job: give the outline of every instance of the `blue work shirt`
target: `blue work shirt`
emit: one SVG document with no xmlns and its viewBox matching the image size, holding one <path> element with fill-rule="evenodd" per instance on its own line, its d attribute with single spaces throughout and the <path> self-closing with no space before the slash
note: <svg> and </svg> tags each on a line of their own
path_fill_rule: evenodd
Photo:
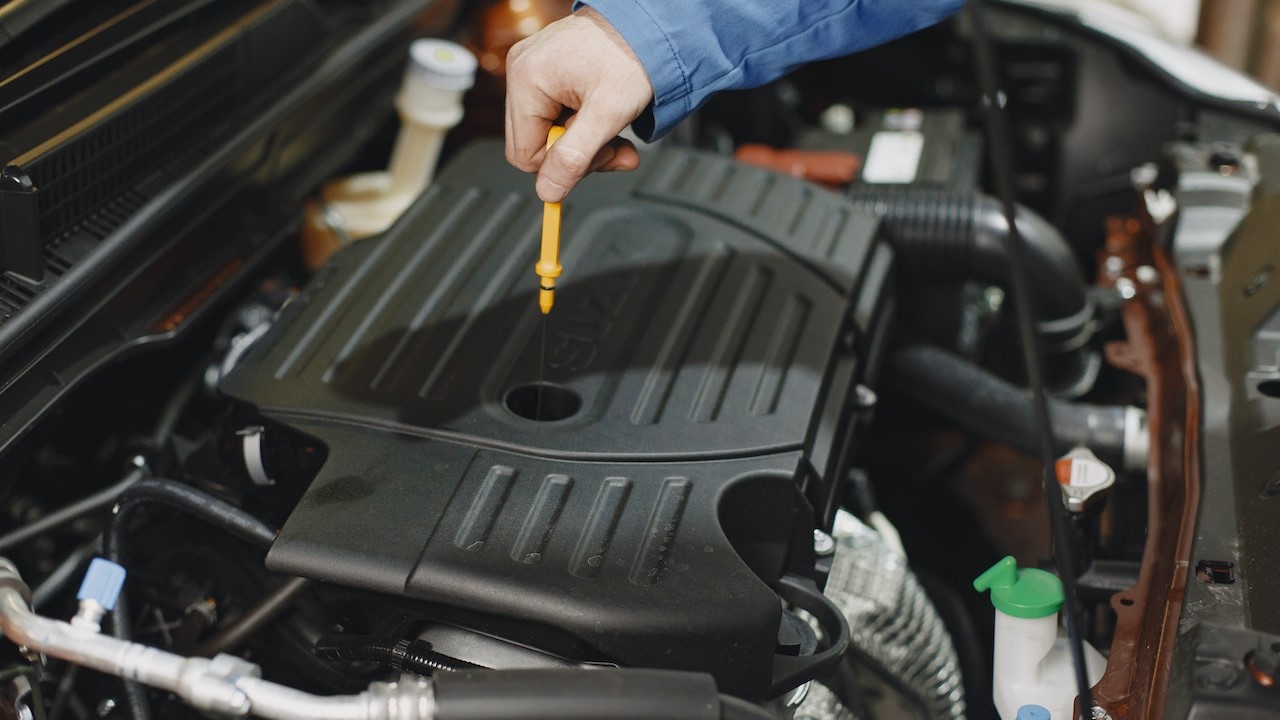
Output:
<svg viewBox="0 0 1280 720">
<path fill-rule="evenodd" d="M 654 104 L 632 126 L 644 140 L 659 138 L 718 91 L 762 85 L 805 63 L 853 53 L 888 41 L 936 23 L 963 5 L 963 0 L 575 0 L 574 9 L 588 4 L 606 18 L 629 44 L 645 67 L 654 91 Z"/>
</svg>

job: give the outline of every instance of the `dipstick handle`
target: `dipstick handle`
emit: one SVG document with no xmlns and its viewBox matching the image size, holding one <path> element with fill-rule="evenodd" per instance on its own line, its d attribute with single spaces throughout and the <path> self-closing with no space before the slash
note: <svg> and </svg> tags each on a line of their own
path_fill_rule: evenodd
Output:
<svg viewBox="0 0 1280 720">
<path fill-rule="evenodd" d="M 554 302 L 555 279 L 561 275 L 562 267 L 559 261 L 559 249 L 561 226 L 561 202 L 544 203 L 540 259 L 534 269 L 540 279 L 539 306 L 544 315 L 549 314 Z M 560 126 L 552 125 L 548 134 L 546 148 L 548 151 L 566 130 Z"/>
</svg>

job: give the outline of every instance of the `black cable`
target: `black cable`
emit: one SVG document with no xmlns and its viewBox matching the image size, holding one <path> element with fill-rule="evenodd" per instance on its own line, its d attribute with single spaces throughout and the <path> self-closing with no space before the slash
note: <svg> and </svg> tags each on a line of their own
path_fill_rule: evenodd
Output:
<svg viewBox="0 0 1280 720">
<path fill-rule="evenodd" d="M 183 379 L 174 392 L 165 403 L 151 432 L 146 440 L 148 449 L 154 452 L 160 450 L 170 438 L 184 411 L 196 393 L 204 379 L 205 365 L 201 363 Z"/>
<path fill-rule="evenodd" d="M 121 679 L 122 697 L 125 710 L 131 720 L 151 720 L 151 709 L 146 687 L 140 683 L 132 680 Z M 119 621 L 117 617 L 112 615 L 113 622 Z"/>
<path fill-rule="evenodd" d="M 134 469 L 119 481 L 71 504 L 63 507 L 33 522 L 13 530 L 0 537 L 0 553 L 6 552 L 40 535 L 44 534 L 93 512 L 110 507 L 123 492 L 146 476 L 145 470 Z"/>
<path fill-rule="evenodd" d="M 46 720 L 60 720 L 70 698 L 70 694 L 75 683 L 81 666 L 74 664 L 68 664 L 65 671 L 56 688 L 52 704 L 47 714 Z"/>
<path fill-rule="evenodd" d="M 83 567 L 92 555 L 99 553 L 101 549 L 101 534 L 71 552 L 38 586 L 32 588 L 32 608 L 38 610 L 63 591 L 74 579 L 83 575 Z"/>
<path fill-rule="evenodd" d="M 1070 526 L 1060 488 L 1052 473 L 1054 464 L 1053 432 L 1044 385 L 1035 319 L 1025 269 L 1023 241 L 1017 227 L 1014 196 L 1012 159 L 1009 154 L 1012 138 L 1004 108 L 1004 96 L 999 90 L 993 48 L 987 32 L 985 5 L 983 0 L 969 0 L 966 9 L 972 22 L 973 44 L 985 104 L 987 139 L 993 180 L 1010 229 L 1007 239 L 1011 279 L 1019 337 L 1032 396 L 1034 418 L 1039 435 L 1039 452 L 1042 463 L 1042 479 L 1054 546 L 1054 555 L 1064 591 L 1063 611 L 1077 681 L 1079 717 L 1086 720 L 1092 715 L 1092 698 L 1079 622 L 1079 601 L 1076 588 L 1074 549 Z"/>
</svg>

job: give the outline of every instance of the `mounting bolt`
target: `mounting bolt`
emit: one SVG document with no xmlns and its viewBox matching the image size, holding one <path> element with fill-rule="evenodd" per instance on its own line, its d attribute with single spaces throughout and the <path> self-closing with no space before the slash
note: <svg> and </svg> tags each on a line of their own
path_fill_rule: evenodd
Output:
<svg viewBox="0 0 1280 720">
<path fill-rule="evenodd" d="M 1160 278 L 1159 273 L 1152 265 L 1142 265 L 1136 268 L 1135 273 L 1137 280 L 1144 285 L 1154 285 L 1158 283 Z"/>
<path fill-rule="evenodd" d="M 821 557 L 826 557 L 834 554 L 836 544 L 834 538 L 829 534 L 819 529 L 815 529 L 813 533 L 814 541 L 814 551 L 816 556 Z"/>
<path fill-rule="evenodd" d="M 1126 277 L 1122 277 L 1116 280 L 1115 288 L 1120 297 L 1126 301 L 1131 300 L 1137 296 L 1137 288 L 1135 283 L 1130 279 Z"/>
<path fill-rule="evenodd" d="M 878 398 L 876 393 L 864 384 L 857 384 L 854 389 L 854 399 L 856 407 L 863 409 L 871 409 L 877 404 Z"/>
<path fill-rule="evenodd" d="M 989 286 L 984 289 L 982 293 L 984 309 L 993 314 L 998 314 L 1004 306 L 1006 295 L 1005 291 L 1001 288 L 997 286 Z"/>
<path fill-rule="evenodd" d="M 1134 188 L 1140 190 L 1144 190 L 1153 186 L 1158 179 L 1159 175 L 1159 169 L 1157 165 L 1149 162 L 1138 166 L 1134 168 L 1130 171 L 1130 179 Z"/>
<path fill-rule="evenodd" d="M 842 135 L 850 134 L 856 128 L 856 118 L 855 111 L 848 105 L 838 103 L 830 106 L 819 115 L 819 122 L 823 129 L 833 134 Z"/>
<path fill-rule="evenodd" d="M 1258 270 L 1242 290 L 1244 298 L 1250 298 L 1256 295 L 1267 286 L 1275 269 L 1273 265 L 1267 264 Z"/>
</svg>

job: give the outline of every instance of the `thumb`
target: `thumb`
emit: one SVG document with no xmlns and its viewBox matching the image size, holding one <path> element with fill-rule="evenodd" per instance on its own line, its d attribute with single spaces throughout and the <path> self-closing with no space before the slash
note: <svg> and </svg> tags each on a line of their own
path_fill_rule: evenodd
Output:
<svg viewBox="0 0 1280 720">
<path fill-rule="evenodd" d="M 583 108 L 571 119 L 564 134 L 548 151 L 539 169 L 536 184 L 536 192 L 543 202 L 560 202 L 592 169 L 593 160 L 604 146 L 614 139 L 630 120 L 626 116 L 611 112 L 601 111 L 589 103 L 584 103 Z"/>
</svg>

